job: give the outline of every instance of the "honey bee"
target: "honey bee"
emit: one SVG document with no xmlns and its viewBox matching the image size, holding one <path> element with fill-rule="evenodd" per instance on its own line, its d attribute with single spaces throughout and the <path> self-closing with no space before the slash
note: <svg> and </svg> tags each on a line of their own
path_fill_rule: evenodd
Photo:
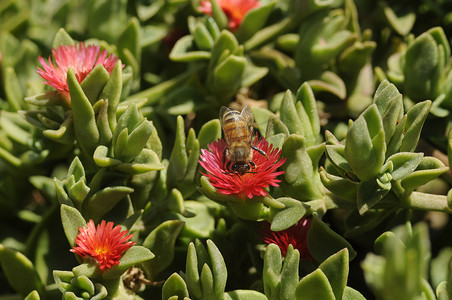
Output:
<svg viewBox="0 0 452 300">
<path fill-rule="evenodd" d="M 221 126 L 223 130 L 224 136 L 227 146 L 224 151 L 222 159 L 224 165 L 227 159 L 228 161 L 225 167 L 230 173 L 236 173 L 242 175 L 246 173 L 253 173 L 249 170 L 255 167 L 255 163 L 252 161 L 253 155 L 252 149 L 258 152 L 262 155 L 266 157 L 266 153 L 262 150 L 251 144 L 253 133 L 253 115 L 249 107 L 245 106 L 241 112 L 224 106 L 221 107 L 219 117 Z"/>
</svg>

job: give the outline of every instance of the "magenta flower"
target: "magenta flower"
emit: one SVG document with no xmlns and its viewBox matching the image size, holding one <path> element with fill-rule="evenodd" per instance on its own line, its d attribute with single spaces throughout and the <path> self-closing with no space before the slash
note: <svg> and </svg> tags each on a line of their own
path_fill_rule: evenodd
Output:
<svg viewBox="0 0 452 300">
<path fill-rule="evenodd" d="M 263 138 L 260 139 L 256 137 L 252 144 L 265 152 L 266 156 L 261 155 L 257 151 L 253 150 L 253 161 L 255 165 L 250 171 L 241 175 L 230 171 L 226 169 L 227 159 L 223 165 L 223 154 L 226 147 L 226 142 L 222 139 L 216 141 L 208 145 L 209 151 L 201 148 L 200 164 L 208 173 L 202 175 L 207 176 L 211 184 L 221 193 L 228 195 L 235 195 L 242 198 L 253 198 L 253 196 L 266 196 L 268 192 L 264 189 L 270 186 L 278 186 L 280 181 L 277 177 L 285 172 L 276 170 L 284 163 L 286 159 L 280 159 L 281 150 L 274 148 Z"/>
<path fill-rule="evenodd" d="M 296 224 L 285 230 L 279 231 L 272 231 L 270 228 L 270 223 L 266 222 L 262 222 L 263 228 L 260 229 L 264 242 L 268 244 L 275 244 L 281 249 L 282 256 L 286 256 L 288 248 L 290 244 L 296 249 L 300 252 L 300 256 L 308 260 L 314 260 L 310 254 L 307 245 L 307 235 L 311 222 L 311 218 L 302 217 Z"/>
<path fill-rule="evenodd" d="M 219 5 L 227 17 L 228 19 L 228 26 L 231 31 L 236 31 L 242 22 L 244 17 L 250 10 L 259 6 L 260 4 L 258 0 L 217 0 L 218 5 Z M 200 1 L 199 11 L 208 15 L 212 16 L 212 8 L 210 0 Z"/>
<path fill-rule="evenodd" d="M 128 235 L 128 230 L 122 230 L 120 225 L 113 227 L 114 223 L 103 220 L 96 228 L 92 219 L 87 223 L 87 227 L 79 227 L 79 233 L 74 242 L 78 245 L 69 250 L 83 257 L 91 257 L 96 260 L 101 270 L 104 270 L 110 268 L 114 265 L 119 264 L 119 260 L 124 252 L 133 246 L 136 243 L 128 240 L 132 238 L 132 234 Z"/>
<path fill-rule="evenodd" d="M 74 70 L 78 82 L 82 82 L 95 66 L 101 63 L 110 74 L 118 60 L 118 58 L 112 54 L 107 57 L 108 54 L 106 50 L 100 51 L 100 46 L 89 45 L 87 46 L 82 42 L 75 45 L 66 45 L 51 49 L 54 62 L 54 64 L 50 56 L 47 63 L 43 57 L 39 57 L 39 61 L 43 68 L 38 68 L 37 73 L 44 79 L 46 84 L 52 86 L 57 90 L 68 96 L 69 92 L 67 81 L 67 73 L 70 67 Z"/>
</svg>

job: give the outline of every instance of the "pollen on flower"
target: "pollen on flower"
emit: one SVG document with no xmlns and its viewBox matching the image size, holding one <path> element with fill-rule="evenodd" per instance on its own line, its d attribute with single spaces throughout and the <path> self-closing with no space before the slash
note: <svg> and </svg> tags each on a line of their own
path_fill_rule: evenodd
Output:
<svg viewBox="0 0 452 300">
<path fill-rule="evenodd" d="M 309 227 L 311 223 L 311 218 L 302 217 L 296 224 L 289 228 L 285 230 L 279 231 L 272 231 L 270 228 L 270 223 L 264 221 L 260 230 L 262 237 L 263 241 L 268 244 L 275 244 L 281 249 L 282 256 L 286 256 L 289 245 L 291 245 L 300 252 L 300 256 L 305 259 L 309 260 L 313 259 L 309 252 L 307 245 L 307 235 Z"/>
<path fill-rule="evenodd" d="M 109 57 L 106 50 L 100 51 L 100 46 L 86 45 L 82 42 L 74 45 L 65 45 L 52 49 L 52 56 L 48 58 L 48 62 L 42 57 L 38 58 L 43 68 L 38 68 L 37 73 L 45 80 L 44 83 L 53 87 L 57 90 L 67 95 L 69 94 L 69 91 L 67 81 L 67 73 L 70 67 L 73 69 L 78 82 L 82 82 L 95 66 L 101 63 L 110 74 L 118 60 L 118 58 L 112 54 Z"/>
<path fill-rule="evenodd" d="M 266 139 L 256 137 L 253 142 L 253 145 L 267 153 L 266 157 L 255 152 L 253 156 L 253 161 L 255 165 L 251 172 L 244 173 L 243 175 L 226 170 L 227 161 L 223 165 L 223 155 L 224 151 L 227 146 L 226 142 L 222 139 L 216 141 L 208 145 L 209 150 L 201 149 L 200 164 L 208 173 L 201 173 L 208 177 L 211 184 L 221 193 L 229 195 L 235 195 L 242 198 L 252 198 L 255 196 L 266 196 L 268 191 L 264 190 L 270 186 L 279 186 L 280 180 L 276 177 L 284 173 L 284 171 L 276 171 L 287 159 L 280 159 L 281 152 L 278 148 L 274 148 Z"/>
<path fill-rule="evenodd" d="M 259 6 L 260 4 L 258 0 L 217 0 L 218 4 L 228 18 L 228 27 L 233 31 L 237 30 L 240 25 L 248 11 Z M 199 11 L 208 15 L 212 16 L 212 8 L 210 0 L 200 1 Z"/>
<path fill-rule="evenodd" d="M 113 222 L 107 222 L 104 220 L 96 227 L 92 219 L 87 223 L 87 227 L 79 227 L 79 233 L 75 240 L 76 246 L 70 250 L 84 258 L 86 257 L 90 257 L 96 260 L 101 270 L 104 270 L 110 268 L 114 265 L 119 264 L 119 260 L 124 252 L 133 246 L 136 243 L 128 240 L 134 235 L 130 234 L 128 236 L 128 230 L 122 230 L 120 225 L 113 227 Z"/>
</svg>

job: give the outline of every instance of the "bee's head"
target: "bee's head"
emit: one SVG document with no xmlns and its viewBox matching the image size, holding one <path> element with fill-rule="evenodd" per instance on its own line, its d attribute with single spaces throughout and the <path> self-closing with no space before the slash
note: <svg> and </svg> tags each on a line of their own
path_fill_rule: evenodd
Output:
<svg viewBox="0 0 452 300">
<path fill-rule="evenodd" d="M 250 165 L 247 163 L 236 163 L 232 165 L 231 170 L 234 172 L 236 172 L 241 175 L 245 174 L 245 173 L 249 172 L 250 168 Z"/>
</svg>

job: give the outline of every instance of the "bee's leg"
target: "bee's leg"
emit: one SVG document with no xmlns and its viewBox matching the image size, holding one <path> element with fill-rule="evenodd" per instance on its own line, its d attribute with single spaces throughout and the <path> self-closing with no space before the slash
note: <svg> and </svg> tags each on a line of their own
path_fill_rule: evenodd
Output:
<svg viewBox="0 0 452 300">
<path fill-rule="evenodd" d="M 262 150 L 253 145 L 251 145 L 251 148 L 260 153 L 262 156 L 267 157 L 266 153 Z"/>
<path fill-rule="evenodd" d="M 249 161 L 249 163 L 253 169 L 256 167 L 255 163 L 253 161 Z"/>
<path fill-rule="evenodd" d="M 226 157 L 227 148 L 226 146 L 223 152 L 222 158 L 222 162 L 223 166 L 225 165 Z"/>
</svg>

